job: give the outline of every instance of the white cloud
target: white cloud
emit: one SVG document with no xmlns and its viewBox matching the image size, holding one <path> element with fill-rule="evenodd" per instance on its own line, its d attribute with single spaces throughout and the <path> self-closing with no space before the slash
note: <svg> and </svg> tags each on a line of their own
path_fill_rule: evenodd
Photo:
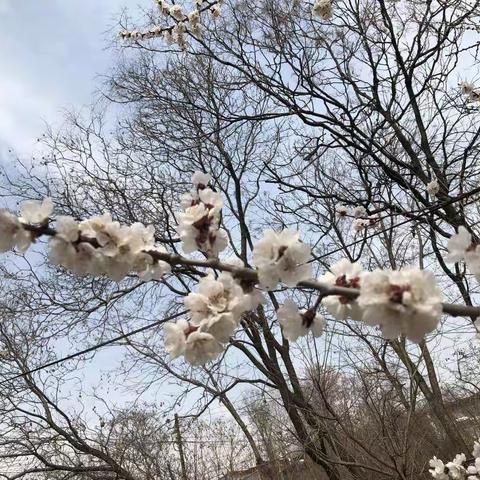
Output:
<svg viewBox="0 0 480 480">
<path fill-rule="evenodd" d="M 112 61 L 111 52 L 104 50 L 111 33 L 107 30 L 113 23 L 120 8 L 131 5 L 134 10 L 138 2 L 110 0 L 85 0 L 81 2 L 66 2 L 62 0 L 53 0 L 48 2 L 0 0 L 0 13 L 2 26 L 0 33 L 0 141 L 8 144 L 20 153 L 28 154 L 37 138 L 43 131 L 44 121 L 55 124 L 61 120 L 61 110 L 80 107 L 92 101 L 92 94 L 98 85 L 97 75 L 107 73 Z"/>
</svg>

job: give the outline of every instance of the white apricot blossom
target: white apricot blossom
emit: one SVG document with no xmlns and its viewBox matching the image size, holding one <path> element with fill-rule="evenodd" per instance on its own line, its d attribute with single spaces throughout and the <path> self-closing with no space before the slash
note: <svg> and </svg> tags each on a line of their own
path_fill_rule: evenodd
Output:
<svg viewBox="0 0 480 480">
<path fill-rule="evenodd" d="M 443 461 L 434 456 L 429 462 L 430 468 L 429 472 L 434 479 L 439 480 L 478 480 L 480 477 L 480 445 L 479 441 L 475 441 L 473 451 L 472 450 L 473 461 L 470 465 L 466 466 L 467 459 L 465 454 L 457 454 L 453 460 L 445 464 Z"/>
<path fill-rule="evenodd" d="M 433 478 L 437 480 L 448 480 L 449 478 L 447 474 L 445 472 L 445 466 L 443 462 L 443 461 L 434 456 L 429 462 L 430 469 L 429 471 Z"/>
<path fill-rule="evenodd" d="M 464 226 L 460 226 L 457 233 L 451 236 L 447 244 L 448 254 L 445 261 L 452 262 L 458 262 L 466 259 L 467 252 L 472 251 L 474 247 L 472 243 L 472 237 L 470 233 Z"/>
<path fill-rule="evenodd" d="M 175 19 L 178 20 L 183 20 L 184 16 L 184 14 L 181 6 L 177 4 L 170 6 L 169 11 L 169 15 Z"/>
<path fill-rule="evenodd" d="M 60 216 L 56 218 L 55 229 L 56 227 L 56 237 L 61 239 L 67 242 L 75 242 L 78 240 L 80 232 L 79 224 L 73 217 L 69 216 Z"/>
<path fill-rule="evenodd" d="M 354 208 L 353 213 L 353 214 L 355 218 L 361 218 L 366 216 L 367 214 L 366 208 L 362 206 L 358 206 Z"/>
<path fill-rule="evenodd" d="M 447 243 L 448 254 L 445 259 L 448 262 L 453 262 L 465 261 L 466 264 L 471 272 L 478 277 L 480 274 L 480 246 L 474 244 L 472 236 L 464 226 L 460 226 L 457 233 L 450 238 Z"/>
<path fill-rule="evenodd" d="M 221 14 L 221 7 L 218 3 L 214 5 L 213 4 L 210 8 L 210 11 L 212 15 L 214 18 L 218 18 Z"/>
<path fill-rule="evenodd" d="M 316 0 L 313 6 L 312 11 L 313 15 L 320 17 L 325 20 L 331 19 L 332 15 L 332 0 Z"/>
<path fill-rule="evenodd" d="M 238 324 L 238 323 L 234 316 L 231 312 L 225 312 L 212 316 L 206 317 L 200 324 L 199 331 L 208 333 L 214 337 L 219 343 L 226 344 L 233 335 Z"/>
<path fill-rule="evenodd" d="M 200 22 L 200 15 L 199 11 L 195 9 L 188 14 L 188 20 L 190 24 L 191 25 L 195 26 L 196 25 Z"/>
<path fill-rule="evenodd" d="M 358 289 L 360 288 L 361 280 L 363 269 L 359 263 L 351 263 L 348 259 L 344 258 L 334 264 L 330 267 L 330 271 L 326 273 L 318 279 L 319 282 L 325 284 L 330 287 L 335 286 Z M 348 298 L 344 296 L 330 295 L 322 299 L 322 303 L 327 309 L 330 314 L 337 319 L 343 320 L 348 317 L 354 320 L 361 320 L 362 313 L 357 301 Z"/>
<path fill-rule="evenodd" d="M 184 300 L 185 306 L 189 309 L 191 318 L 194 324 L 200 325 L 203 320 L 225 313 L 231 313 L 233 317 L 234 321 L 238 321 L 242 313 L 251 308 L 251 299 L 249 295 L 245 293 L 241 287 L 228 272 L 222 272 L 216 280 L 212 274 L 200 279 L 198 286 L 198 291 L 189 293 Z"/>
<path fill-rule="evenodd" d="M 132 270 L 138 273 L 139 278 L 146 282 L 152 280 L 161 280 L 166 274 L 171 272 L 171 266 L 166 262 L 154 259 L 150 253 L 140 252 L 135 255 L 132 266 Z M 156 248 L 149 251 L 151 252 L 166 252 L 163 248 L 157 246 Z"/>
<path fill-rule="evenodd" d="M 154 279 L 158 280 L 172 269 L 169 264 L 155 257 L 156 253 L 166 252 L 163 248 L 155 245 L 154 228 L 137 222 L 129 226 L 122 225 L 118 222 L 113 220 L 109 214 L 103 214 L 77 223 L 72 217 L 59 217 L 56 222 L 56 235 L 49 241 L 50 249 L 49 255 L 52 263 L 62 266 L 80 275 L 106 275 L 116 281 L 120 281 L 131 272 L 138 273 L 141 279 L 146 281 Z"/>
<path fill-rule="evenodd" d="M 426 186 L 426 190 L 430 196 L 436 196 L 438 193 L 440 189 L 440 185 L 437 179 L 433 179 L 433 180 L 429 182 Z"/>
<path fill-rule="evenodd" d="M 216 279 L 212 273 L 200 279 L 197 291 L 189 293 L 184 299 L 184 303 L 188 310 L 191 321 L 189 333 L 187 333 L 185 357 L 186 361 L 196 365 L 202 364 L 214 358 L 225 348 L 225 344 L 229 342 L 240 322 L 241 317 L 244 312 L 254 309 L 264 300 L 251 283 L 242 287 L 229 272 L 221 272 Z M 201 335 L 196 335 L 190 340 L 191 331 Z M 248 288 L 248 292 L 244 292 L 244 288 Z"/>
<path fill-rule="evenodd" d="M 209 333 L 198 330 L 188 334 L 186 342 L 184 354 L 185 358 L 190 364 L 195 366 L 204 364 L 211 360 L 213 360 L 219 356 L 223 352 L 224 348 L 222 344 L 216 340 L 214 336 Z"/>
<path fill-rule="evenodd" d="M 281 307 L 277 310 L 277 317 L 282 329 L 283 336 L 290 341 L 296 341 L 299 337 L 307 335 L 310 330 L 316 338 L 322 335 L 325 327 L 325 320 L 323 316 L 311 310 L 304 310 L 300 311 L 295 303 L 288 298 Z"/>
<path fill-rule="evenodd" d="M 81 222 L 79 227 L 81 236 L 84 240 L 88 240 L 94 245 L 99 261 L 102 265 L 101 270 L 111 278 L 118 281 L 125 277 L 137 261 L 136 255 L 148 249 L 153 248 L 154 242 L 154 230 L 152 226 L 146 227 L 141 224 L 136 223 L 131 226 L 122 225 L 117 221 L 113 221 L 110 214 L 103 214 Z"/>
<path fill-rule="evenodd" d="M 337 204 L 335 207 L 335 212 L 338 217 L 342 218 L 347 216 L 348 214 L 348 207 L 342 204 Z"/>
<path fill-rule="evenodd" d="M 185 24 L 181 22 L 175 25 L 172 29 L 171 33 L 171 37 L 172 41 L 178 45 L 182 50 L 184 50 L 188 47 L 187 42 L 185 34 L 187 30 Z"/>
<path fill-rule="evenodd" d="M 32 234 L 24 228 L 18 217 L 14 215 L 6 209 L 0 209 L 0 252 L 5 252 L 14 248 L 18 248 L 21 252 L 25 252 L 30 247 L 32 240 Z"/>
<path fill-rule="evenodd" d="M 102 255 L 98 253 L 96 248 L 88 242 L 71 243 L 66 241 L 61 238 L 53 237 L 49 243 L 50 248 L 49 255 L 49 259 L 53 264 L 62 266 L 81 276 L 89 274 L 92 275 L 103 275 L 105 272 L 105 267 Z"/>
<path fill-rule="evenodd" d="M 251 285 L 250 292 L 246 293 L 241 285 L 227 272 L 221 272 L 217 278 L 210 274 L 200 280 L 198 286 L 198 291 L 189 293 L 184 299 L 184 303 L 188 310 L 191 320 L 191 326 L 196 332 L 209 335 L 209 337 L 202 336 L 195 340 L 191 347 L 193 349 L 188 355 L 188 347 L 184 358 L 189 362 L 198 365 L 216 357 L 233 335 L 239 324 L 242 314 L 257 307 L 264 300 Z M 204 348 L 207 353 L 202 354 Z"/>
<path fill-rule="evenodd" d="M 379 325 L 385 338 L 393 339 L 403 334 L 416 343 L 420 342 L 426 334 L 434 330 L 438 323 L 442 314 L 442 295 L 431 272 L 426 271 L 415 268 L 407 268 L 399 271 L 377 270 L 370 272 L 366 272 L 362 275 L 360 293 L 357 301 L 362 311 L 362 320 L 369 325 Z"/>
<path fill-rule="evenodd" d="M 161 12 L 162 13 L 167 16 L 169 15 L 169 13 L 171 5 L 167 2 L 164 0 L 157 0 L 157 3 Z"/>
<path fill-rule="evenodd" d="M 223 200 L 220 194 L 207 187 L 211 179 L 209 175 L 198 171 L 193 174 L 192 181 L 196 190 L 182 196 L 181 201 L 184 211 L 177 214 L 178 224 L 177 231 L 182 241 L 182 247 L 184 252 L 188 254 L 198 250 L 215 257 L 228 246 L 228 237 L 226 232 L 219 228 L 221 210 L 223 206 Z"/>
<path fill-rule="evenodd" d="M 430 460 L 429 464 L 431 468 L 429 471 L 433 478 L 439 480 L 462 480 L 466 479 L 467 469 L 462 465 L 466 462 L 466 458 L 465 454 L 457 454 L 454 459 L 446 464 L 436 457 Z M 469 467 L 470 472 L 477 471 L 475 467 Z M 477 478 L 468 476 L 468 479 Z"/>
<path fill-rule="evenodd" d="M 181 240 L 183 251 L 187 254 L 203 248 L 203 244 L 208 240 L 209 230 L 213 224 L 214 226 L 216 214 L 213 210 L 211 211 L 202 204 L 198 203 L 188 208 L 184 212 L 177 214 L 178 224 L 177 230 Z"/>
<path fill-rule="evenodd" d="M 49 259 L 52 264 L 65 267 L 75 272 L 78 270 L 74 266 L 76 262 L 77 253 L 77 249 L 75 245 L 70 241 L 65 239 L 60 235 L 56 235 L 49 240 Z"/>
<path fill-rule="evenodd" d="M 190 27 L 189 32 L 199 39 L 202 38 L 203 30 L 202 25 L 199 23 L 195 23 L 197 24 L 191 24 Z"/>
<path fill-rule="evenodd" d="M 479 439 L 474 442 L 473 452 L 472 450 L 472 455 L 475 459 L 476 458 L 480 457 L 480 439 Z"/>
<path fill-rule="evenodd" d="M 53 211 L 53 203 L 50 197 L 41 201 L 31 200 L 23 202 L 20 208 L 20 216 L 18 217 L 6 209 L 0 209 L 0 251 L 7 251 L 17 247 L 19 251 L 24 252 L 28 249 L 35 237 L 35 233 L 27 228 L 28 225 L 35 226 L 33 225 L 42 226 L 48 222 L 49 218 Z"/>
<path fill-rule="evenodd" d="M 165 42 L 167 45 L 171 45 L 176 42 L 174 42 L 174 38 L 172 34 L 172 30 L 164 30 L 162 33 L 162 38 Z"/>
<path fill-rule="evenodd" d="M 480 90 L 474 86 L 474 83 L 464 81 L 459 83 L 459 86 L 462 93 L 466 96 L 467 96 L 468 101 L 473 102 L 480 101 Z"/>
<path fill-rule="evenodd" d="M 480 458 L 476 457 L 475 460 L 474 465 L 471 465 L 466 468 L 468 476 L 469 474 L 468 480 L 476 480 L 479 478 L 480 474 Z"/>
<path fill-rule="evenodd" d="M 478 442 L 475 442 L 472 454 L 473 456 L 473 464 L 466 466 L 467 459 L 465 454 L 457 454 L 454 459 L 446 464 L 435 456 L 429 462 L 430 469 L 429 471 L 432 477 L 437 480 L 478 480 L 480 477 L 480 446 Z"/>
<path fill-rule="evenodd" d="M 280 281 L 290 287 L 294 287 L 300 282 L 311 278 L 312 271 L 310 263 L 306 263 L 311 259 L 311 250 L 310 246 L 300 241 L 298 232 L 290 229 L 285 229 L 278 233 L 270 229 L 265 231 L 264 236 L 261 240 L 254 245 L 253 254 L 253 262 L 257 268 L 260 286 L 267 289 L 272 289 L 276 287 Z"/>
<path fill-rule="evenodd" d="M 194 325 L 183 319 L 175 323 L 169 322 L 164 325 L 164 343 L 166 351 L 172 360 L 184 354 L 185 359 L 192 365 L 202 365 L 216 358 L 224 349 L 223 345 L 209 332 L 204 330 L 197 325 Z M 210 324 L 210 328 L 218 333 L 219 325 Z"/>
<path fill-rule="evenodd" d="M 19 220 L 25 224 L 42 224 L 46 222 L 49 218 L 53 211 L 53 203 L 51 198 L 46 198 L 42 201 L 30 200 L 23 203 L 20 209 L 20 216 Z"/>
<path fill-rule="evenodd" d="M 164 343 L 165 351 L 169 354 L 171 359 L 174 359 L 185 353 L 187 336 L 190 332 L 190 326 L 187 320 L 181 319 L 175 323 L 169 322 L 164 325 Z"/>
<path fill-rule="evenodd" d="M 468 94 L 472 92 L 475 88 L 474 84 L 470 82 L 464 81 L 463 81 L 459 83 L 459 85 L 460 89 L 463 94 Z"/>
<path fill-rule="evenodd" d="M 466 460 L 466 457 L 464 453 L 456 455 L 453 461 L 447 463 L 445 466 L 448 470 L 450 478 L 459 480 L 464 478 L 465 473 L 466 475 L 466 470 L 463 466 L 463 464 Z"/>
<path fill-rule="evenodd" d="M 365 230 L 370 224 L 370 223 L 369 219 L 361 218 L 357 218 L 353 223 L 353 227 L 356 232 L 361 232 Z"/>
</svg>

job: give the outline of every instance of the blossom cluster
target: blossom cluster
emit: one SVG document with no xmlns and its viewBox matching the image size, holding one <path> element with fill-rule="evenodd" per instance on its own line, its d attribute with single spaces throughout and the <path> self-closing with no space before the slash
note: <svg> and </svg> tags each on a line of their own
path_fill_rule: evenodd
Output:
<svg viewBox="0 0 480 480">
<path fill-rule="evenodd" d="M 373 215 L 368 215 L 365 207 L 361 206 L 356 206 L 352 211 L 346 205 L 338 204 L 335 207 L 335 212 L 337 216 L 341 219 L 354 218 L 353 227 L 356 232 L 361 232 L 369 227 L 375 226 L 379 220 L 377 216 Z"/>
<path fill-rule="evenodd" d="M 166 0 L 155 0 L 161 14 L 166 17 L 174 21 L 174 25 L 165 27 L 159 25 L 155 25 L 146 30 L 123 30 L 118 34 L 122 39 L 143 40 L 151 38 L 161 38 L 168 44 L 176 44 L 184 50 L 187 48 L 187 33 L 201 39 L 202 34 L 202 29 L 201 18 L 203 13 L 207 12 L 215 19 L 221 16 L 222 11 L 221 6 L 223 0 L 193 0 L 194 8 L 190 10 L 186 10 L 178 3 L 170 3 Z M 332 4 L 332 0 L 315 0 L 311 14 L 324 20 L 329 20 L 332 16 L 333 11 Z"/>
<path fill-rule="evenodd" d="M 215 257 L 228 246 L 228 237 L 226 231 L 219 228 L 221 211 L 223 204 L 222 196 L 218 193 L 213 191 L 208 185 L 211 179 L 210 175 L 198 171 L 193 174 L 192 182 L 194 186 L 194 190 L 183 195 L 181 201 L 184 211 L 177 214 L 178 224 L 177 230 L 182 242 L 183 251 L 188 254 L 198 250 L 206 254 L 211 257 Z"/>
<path fill-rule="evenodd" d="M 165 347 L 172 359 L 182 355 L 193 365 L 199 365 L 216 358 L 222 352 L 238 326 L 243 313 L 253 310 L 262 300 L 261 294 L 251 284 L 247 293 L 230 273 L 222 272 L 216 279 L 211 274 L 200 280 L 198 292 L 190 293 L 185 299 L 185 305 L 190 312 L 190 320 L 167 324 L 165 328 Z M 300 282 L 311 278 L 311 248 L 300 240 L 298 232 L 287 229 L 280 232 L 267 230 L 261 240 L 253 246 L 253 261 L 257 269 L 259 287 L 272 290 L 281 282 L 293 288 Z M 226 243 L 216 243 L 224 237 L 218 236 L 218 215 L 222 205 L 221 198 L 207 187 L 211 177 L 196 172 L 192 180 L 196 190 L 187 194 L 182 199 L 182 204 L 186 209 L 184 214 L 179 215 L 180 222 L 178 230 L 183 242 L 183 249 L 188 253 L 197 249 L 209 254 L 218 254 L 219 246 L 226 247 Z M 311 311 L 301 312 L 290 300 L 278 309 L 278 319 L 285 337 L 293 341 L 311 331 L 317 336 L 323 332 L 324 318 Z M 209 228 L 204 234 L 199 228 Z"/>
<path fill-rule="evenodd" d="M 31 200 L 24 202 L 20 210 L 20 218 L 6 209 L 0 209 L 0 251 L 3 252 L 16 248 L 23 253 L 28 249 L 35 238 L 33 232 L 25 228 L 28 224 L 40 225 L 44 225 L 53 211 L 53 203 L 50 198 L 46 198 L 43 202 L 39 202 Z"/>
<path fill-rule="evenodd" d="M 221 0 L 217 0 L 208 2 L 203 0 L 194 0 L 194 9 L 185 12 L 181 5 L 177 4 L 171 4 L 164 0 L 156 0 L 160 13 L 174 21 L 174 25 L 168 27 L 154 26 L 145 31 L 131 30 L 133 31 L 124 30 L 119 33 L 120 37 L 126 39 L 145 39 L 157 37 L 161 37 L 167 44 L 178 44 L 182 49 L 186 49 L 187 45 L 186 35 L 189 33 L 198 38 L 202 36 L 201 13 L 208 11 L 213 18 L 218 18 L 221 14 Z"/>
<path fill-rule="evenodd" d="M 344 319 L 348 317 L 380 328 L 384 337 L 390 339 L 403 335 L 417 343 L 428 333 L 435 329 L 442 315 L 442 296 L 432 273 L 414 268 L 408 268 L 397 271 L 387 270 L 364 271 L 359 264 L 342 259 L 320 278 L 319 282 L 327 288 L 342 287 L 358 290 L 358 297 L 330 294 L 321 302 L 336 319 Z M 255 308 L 261 301 L 258 291 L 254 289 L 247 294 L 230 273 L 223 272 L 216 279 L 211 274 L 200 281 L 198 292 L 189 294 L 185 299 L 185 304 L 190 312 L 190 321 L 183 320 L 165 327 L 165 349 L 174 359 L 182 354 L 189 363 L 198 365 L 214 359 L 221 353 L 239 325 L 242 314 Z M 295 341 L 311 332 L 317 337 L 323 334 L 326 319 L 317 312 L 316 307 L 301 311 L 292 300 L 288 299 L 277 309 L 277 318 L 285 338 L 290 341 Z"/>
<path fill-rule="evenodd" d="M 331 271 L 326 273 L 319 281 L 329 287 L 341 287 L 354 288 L 360 290 L 357 298 L 353 299 L 340 295 L 331 295 L 324 299 L 323 303 L 329 312 L 337 319 L 343 319 L 349 317 L 355 320 L 360 320 L 368 325 L 380 327 L 384 337 L 390 339 L 403 335 L 417 343 L 421 341 L 426 334 L 434 330 L 438 324 L 442 314 L 442 295 L 431 272 L 411 267 L 400 270 L 382 270 L 378 269 L 370 272 L 362 270 L 361 266 L 343 259 L 331 267 Z"/>
<path fill-rule="evenodd" d="M 230 273 L 222 272 L 216 279 L 212 273 L 200 280 L 197 292 L 190 292 L 183 301 L 190 314 L 190 321 L 183 319 L 175 323 L 166 323 L 165 328 L 165 348 L 172 359 L 183 355 L 188 362 L 193 365 L 200 365 L 214 359 L 223 351 L 239 324 L 242 314 L 257 307 L 262 300 L 261 294 L 253 288 L 250 292 L 245 292 L 241 285 L 236 281 Z"/>
<path fill-rule="evenodd" d="M 109 213 L 78 222 L 70 216 L 58 216 L 55 221 L 55 227 L 49 242 L 49 257 L 52 264 L 60 265 L 80 275 L 106 275 L 116 281 L 120 281 L 131 272 L 135 272 L 144 280 L 160 279 L 164 274 L 170 271 L 170 264 L 155 258 L 155 253 L 164 252 L 162 248 L 155 245 L 154 227 L 136 223 L 126 226 L 112 220 Z M 49 197 L 41 201 L 26 201 L 21 208 L 19 217 L 4 209 L 0 210 L 0 251 L 6 251 L 16 247 L 22 252 L 26 251 L 42 230 L 48 228 L 53 210 L 53 202 Z"/>
<path fill-rule="evenodd" d="M 132 271 L 144 280 L 160 279 L 172 269 L 168 263 L 155 258 L 155 253 L 166 252 L 163 248 L 155 245 L 154 226 L 146 226 L 138 222 L 128 226 L 122 225 L 117 221 L 113 221 L 111 215 L 107 213 L 79 222 L 75 221 L 72 217 L 62 216 L 56 219 L 56 234 L 50 241 L 50 259 L 52 263 L 62 266 L 80 275 L 105 275 L 116 281 L 120 281 Z"/>
<path fill-rule="evenodd" d="M 261 240 L 254 245 L 253 254 L 253 261 L 257 269 L 260 286 L 270 290 L 274 289 L 280 281 L 289 287 L 293 287 L 302 281 L 310 279 L 312 275 L 312 269 L 310 261 L 311 257 L 311 250 L 310 246 L 300 241 L 300 237 L 298 232 L 290 229 L 285 229 L 278 233 L 270 229 L 265 231 L 264 236 Z"/>
<path fill-rule="evenodd" d="M 453 460 L 445 464 L 444 462 L 436 457 L 432 458 L 429 463 L 430 467 L 429 471 L 432 477 L 437 480 L 480 480 L 480 438 L 479 441 L 475 441 L 473 451 L 472 450 L 473 461 L 469 461 L 467 466 L 466 454 L 457 454 Z"/>
</svg>

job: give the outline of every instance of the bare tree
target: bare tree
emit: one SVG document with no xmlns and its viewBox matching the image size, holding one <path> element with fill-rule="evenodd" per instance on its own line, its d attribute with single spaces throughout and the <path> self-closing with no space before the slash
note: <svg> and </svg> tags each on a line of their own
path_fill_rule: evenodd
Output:
<svg viewBox="0 0 480 480">
<path fill-rule="evenodd" d="M 22 163 L 17 175 L 9 173 L 1 195 L 17 199 L 52 195 L 57 211 L 80 219 L 109 210 L 124 224 L 139 221 L 155 225 L 157 241 L 179 254 L 176 207 L 193 170 L 212 172 L 213 187 L 226 198 L 221 220 L 229 236 L 232 257 L 249 268 L 254 242 L 264 228 L 297 227 L 312 246 L 318 272 L 342 256 L 370 267 L 398 269 L 410 264 L 434 270 L 447 300 L 473 305 L 479 287 L 462 266 L 445 264 L 446 241 L 462 225 L 474 235 L 478 221 L 478 129 L 474 110 L 458 88 L 456 80 L 471 74 L 462 70 L 472 49 L 466 29 L 478 19 L 480 2 L 398 2 L 383 0 L 335 1 L 333 18 L 327 22 L 311 16 L 310 7 L 299 2 L 264 0 L 253 5 L 244 1 L 226 2 L 223 19 L 207 26 L 201 39 L 192 37 L 186 55 L 156 39 L 134 39 L 104 88 L 106 111 L 96 108 L 88 118 L 70 115 L 66 131 L 46 133 L 43 165 Z M 282 442 L 257 422 L 257 434 L 242 413 L 234 395 L 252 387 L 274 396 L 286 414 L 285 422 L 298 445 L 334 480 L 368 478 L 419 479 L 432 452 L 467 451 L 474 432 L 467 431 L 453 414 L 446 389 L 453 375 L 438 362 L 452 327 L 468 328 L 472 320 L 444 319 L 443 329 L 416 346 L 402 338 L 386 341 L 378 331 L 350 320 L 330 320 L 323 342 L 305 341 L 299 349 L 282 337 L 274 313 L 287 295 L 282 289 L 268 292 L 268 303 L 243 316 L 242 326 L 219 361 L 197 369 L 166 359 L 160 328 L 115 343 L 125 347 L 126 360 L 119 371 L 138 392 L 151 392 L 170 381 L 182 386 L 184 392 L 172 401 L 173 410 L 183 401 L 192 402 L 191 416 L 199 416 L 217 401 L 232 415 L 258 465 L 280 456 Z M 15 285 L 23 285 L 29 298 L 17 297 L 17 308 L 37 319 L 24 330 L 38 352 L 59 340 L 88 342 L 93 334 L 99 341 L 127 331 L 157 317 L 181 311 L 180 298 L 188 294 L 205 272 L 193 267 L 178 265 L 167 278 L 146 284 L 131 276 L 120 284 L 88 277 L 80 279 L 48 268 L 40 282 L 36 266 L 24 263 L 4 270 L 4 277 L 16 275 Z M 136 450 L 102 458 L 85 439 L 69 426 L 67 441 L 78 455 L 90 455 L 89 472 L 104 468 L 124 479 L 168 474 L 168 464 L 138 471 Z M 49 405 L 49 384 L 39 386 L 32 376 L 18 382 L 45 405 L 41 420 L 56 432 L 57 420 L 49 420 L 51 408 L 62 417 L 55 400 Z M 317 292 L 301 287 L 291 294 L 299 305 L 309 307 L 317 303 Z M 29 370 L 32 356 L 20 357 L 17 341 L 9 347 L 16 369 Z M 363 208 L 358 221 L 335 213 L 338 205 Z M 458 371 L 464 385 L 475 384 L 478 373 Z M 63 470 L 42 455 L 36 456 L 44 468 Z M 434 197 L 426 188 L 435 179 L 440 189 Z M 38 333 L 41 318 L 48 318 L 48 330 Z M 19 334 L 5 331 L 5 343 Z M 12 446 L 25 441 L 17 436 Z"/>
</svg>

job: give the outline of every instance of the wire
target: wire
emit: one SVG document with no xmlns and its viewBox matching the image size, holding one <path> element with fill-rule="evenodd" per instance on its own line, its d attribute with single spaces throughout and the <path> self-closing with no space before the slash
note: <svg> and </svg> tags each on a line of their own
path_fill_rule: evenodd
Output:
<svg viewBox="0 0 480 480">
<path fill-rule="evenodd" d="M 139 328 L 92 346 L 88 348 L 71 354 L 35 368 L 26 371 L 6 379 L 0 382 L 0 385 L 31 374 L 75 358 L 94 351 L 111 344 L 134 335 L 148 330 L 152 328 L 179 317 L 185 314 L 187 311 L 183 311 L 148 325 Z"/>
<path fill-rule="evenodd" d="M 344 246 L 330 251 L 321 255 L 316 256 L 311 260 L 318 260 L 326 257 L 334 253 L 340 252 L 347 248 L 351 247 L 364 242 L 364 241 L 375 237 L 390 230 L 406 224 L 415 220 L 417 220 L 423 217 L 423 215 L 418 215 L 412 218 L 409 218 L 399 223 L 375 232 L 375 233 L 366 236 L 359 240 L 353 242 Z M 444 207 L 455 203 L 459 201 L 470 197 L 475 194 L 480 193 L 480 187 L 477 188 L 441 203 L 429 208 L 430 209 L 425 209 L 425 213 L 432 213 Z M 465 204 L 468 205 L 474 202 L 469 202 Z"/>
</svg>

